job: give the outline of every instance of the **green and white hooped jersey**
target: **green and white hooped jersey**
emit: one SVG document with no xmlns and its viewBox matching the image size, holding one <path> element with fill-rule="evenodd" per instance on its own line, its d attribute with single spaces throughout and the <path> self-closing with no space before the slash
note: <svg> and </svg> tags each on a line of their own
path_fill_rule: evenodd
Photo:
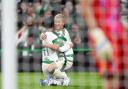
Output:
<svg viewBox="0 0 128 89">
<path fill-rule="evenodd" d="M 67 30 L 65 29 L 59 31 L 53 32 L 53 33 L 58 37 L 51 42 L 54 44 L 56 44 L 60 46 L 61 47 L 65 45 L 63 44 L 71 43 L 71 39 Z M 58 52 L 58 57 L 61 58 L 59 57 L 64 57 L 63 53 L 65 54 L 66 60 L 71 61 L 73 61 L 73 54 L 74 56 L 73 50 L 71 47 L 70 49 L 66 51 L 62 53 L 62 52 Z"/>
<path fill-rule="evenodd" d="M 42 62 L 45 63 L 49 64 L 59 59 L 58 58 L 57 52 L 49 48 L 44 47 L 42 50 Z M 44 40 L 42 41 L 42 45 L 45 44 L 45 41 L 49 43 L 52 44 L 52 41 L 57 38 L 56 35 L 55 35 L 51 32 L 47 32 L 45 33 L 47 37 L 46 40 Z"/>
<path fill-rule="evenodd" d="M 43 48 L 42 53 L 42 61 L 46 63 L 52 63 L 54 61 L 58 60 L 63 57 L 64 59 L 69 61 L 73 61 L 73 57 L 74 53 L 73 54 L 73 49 L 71 48 L 68 50 L 64 52 L 58 52 L 53 50 L 49 48 Z M 62 29 L 64 30 L 53 32 L 47 32 L 45 33 L 47 37 L 45 41 L 46 41 L 51 44 L 56 44 L 60 46 L 61 47 L 65 46 L 63 45 L 69 42 L 71 42 L 71 41 L 68 31 L 66 29 Z M 65 57 L 67 58 L 64 58 Z"/>
</svg>

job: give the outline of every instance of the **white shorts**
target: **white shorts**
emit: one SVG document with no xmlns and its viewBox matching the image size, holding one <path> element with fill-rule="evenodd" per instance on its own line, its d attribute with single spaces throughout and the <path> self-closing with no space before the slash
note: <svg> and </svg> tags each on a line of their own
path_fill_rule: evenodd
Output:
<svg viewBox="0 0 128 89">
<path fill-rule="evenodd" d="M 69 60 L 66 61 L 66 65 L 64 67 L 65 60 L 64 57 L 60 57 L 59 60 L 56 61 L 51 63 L 55 63 L 57 66 L 57 68 L 61 70 L 63 66 L 64 66 L 63 71 L 64 70 L 67 70 L 71 68 L 73 64 L 73 61 L 69 61 Z M 48 66 L 51 64 L 43 63 L 42 64 L 42 70 L 43 72 L 47 72 Z"/>
<path fill-rule="evenodd" d="M 63 70 L 67 70 L 70 69 L 72 66 L 73 65 L 73 61 L 69 61 L 69 60 L 65 61 L 65 58 L 64 57 L 59 57 L 59 59 L 60 61 L 55 62 L 58 68 L 61 70 L 63 68 Z M 66 61 L 66 65 L 64 65 Z M 67 58 L 69 59 L 70 57 Z M 64 68 L 63 67 L 64 67 Z"/>
</svg>

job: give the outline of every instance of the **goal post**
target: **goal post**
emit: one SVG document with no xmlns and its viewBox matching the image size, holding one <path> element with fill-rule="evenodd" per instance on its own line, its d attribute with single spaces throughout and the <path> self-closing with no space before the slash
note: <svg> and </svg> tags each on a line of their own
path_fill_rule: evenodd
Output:
<svg viewBox="0 0 128 89">
<path fill-rule="evenodd" d="M 17 18 L 16 13 L 16 0 L 2 0 L 2 10 L 1 8 L 2 12 L 2 18 L 1 16 L 2 20 L 2 89 L 16 89 L 17 85 L 16 84 L 16 79 L 17 81 L 16 76 L 17 67 L 16 56 L 16 36 L 15 38 L 16 30 L 16 16 Z"/>
</svg>

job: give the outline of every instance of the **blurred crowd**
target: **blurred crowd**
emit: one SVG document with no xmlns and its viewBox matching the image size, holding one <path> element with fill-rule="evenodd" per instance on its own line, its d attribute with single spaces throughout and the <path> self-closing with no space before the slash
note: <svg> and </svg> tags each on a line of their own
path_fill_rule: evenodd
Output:
<svg viewBox="0 0 128 89">
<path fill-rule="evenodd" d="M 34 36 L 35 34 L 34 38 L 38 38 L 37 35 L 38 37 L 40 33 L 47 30 L 47 29 L 52 28 L 53 22 L 53 18 L 55 14 L 59 13 L 63 13 L 65 16 L 65 28 L 67 28 L 71 35 L 72 40 L 75 44 L 75 47 L 82 47 L 84 46 L 85 38 L 86 34 L 82 34 L 86 32 L 86 27 L 83 18 L 80 13 L 81 13 L 81 9 L 79 4 L 78 1 L 74 0 L 34 0 L 36 1 L 32 0 L 24 1 L 26 0 L 22 0 L 17 4 L 18 22 L 18 31 L 19 31 L 25 26 L 27 26 L 31 28 L 36 30 L 31 30 L 30 36 L 32 36 L 32 32 Z M 32 41 L 36 41 L 38 40 L 34 40 Z"/>
</svg>

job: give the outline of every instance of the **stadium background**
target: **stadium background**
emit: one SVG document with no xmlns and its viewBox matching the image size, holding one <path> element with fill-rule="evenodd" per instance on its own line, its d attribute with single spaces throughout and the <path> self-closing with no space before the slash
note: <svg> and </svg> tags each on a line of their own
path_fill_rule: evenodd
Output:
<svg viewBox="0 0 128 89">
<path fill-rule="evenodd" d="M 80 13 L 80 7 L 77 1 L 73 0 L 52 0 L 49 3 L 50 0 L 42 0 L 21 0 L 21 2 L 18 2 L 17 5 L 18 20 L 17 24 L 18 28 L 17 29 L 17 33 L 24 25 L 28 25 L 28 30 L 29 34 L 28 35 L 27 42 L 22 42 L 18 45 L 17 49 L 18 55 L 18 71 L 22 72 L 23 71 L 41 71 L 41 48 L 41 42 L 39 38 L 39 36 L 43 29 L 41 28 L 44 28 L 49 29 L 51 26 L 53 17 L 56 13 L 61 12 L 65 13 L 66 15 L 66 22 L 65 26 L 68 30 L 72 40 L 74 44 L 74 48 L 75 56 L 74 66 L 72 69 L 72 70 L 79 71 L 90 71 L 90 67 L 91 67 L 91 71 L 96 71 L 95 66 L 90 56 L 90 47 L 89 49 L 87 43 L 88 39 L 86 34 L 87 32 L 87 28 L 84 22 L 83 18 Z M 29 18 L 30 22 L 26 23 Z"/>
<path fill-rule="evenodd" d="M 84 22 L 83 18 L 80 13 L 82 11 L 80 8 L 79 1 L 77 0 L 51 0 L 51 3 L 50 0 L 17 0 L 17 11 L 18 17 L 17 28 L 17 32 L 23 27 L 29 17 L 32 17 L 32 20 L 31 18 L 29 24 L 28 22 L 29 27 L 28 31 L 29 33 L 27 42 L 23 43 L 20 43 L 17 48 L 18 58 L 17 60 L 18 64 L 18 70 L 20 73 L 25 72 L 41 72 L 41 48 L 41 42 L 39 38 L 40 33 L 44 30 L 41 29 L 44 28 L 49 29 L 51 26 L 53 17 L 56 13 L 61 12 L 65 14 L 66 18 L 65 28 L 67 28 L 74 44 L 74 51 L 75 55 L 74 64 L 71 70 L 69 71 L 84 72 L 96 72 L 97 70 L 95 65 L 95 61 L 92 58 L 90 53 L 91 49 L 88 46 L 87 28 L 85 23 Z M 128 10 L 128 1 L 126 0 L 122 0 L 121 3 L 121 8 L 122 20 L 127 26 L 128 20 L 128 14 L 127 16 Z M 0 38 L 1 36 L 1 23 L 0 25 Z M 0 16 L 1 14 L 1 7 L 0 9 Z M 0 17 L 0 24 L 1 22 L 1 15 Z M 0 59 L 0 66 L 1 64 L 1 58 Z M 0 72 L 1 70 L 1 65 L 0 67 Z M 1 47 L 1 43 L 0 44 L 0 49 Z M 41 74 L 36 74 L 39 75 Z M 1 42 L 1 38 L 0 41 Z"/>
</svg>

